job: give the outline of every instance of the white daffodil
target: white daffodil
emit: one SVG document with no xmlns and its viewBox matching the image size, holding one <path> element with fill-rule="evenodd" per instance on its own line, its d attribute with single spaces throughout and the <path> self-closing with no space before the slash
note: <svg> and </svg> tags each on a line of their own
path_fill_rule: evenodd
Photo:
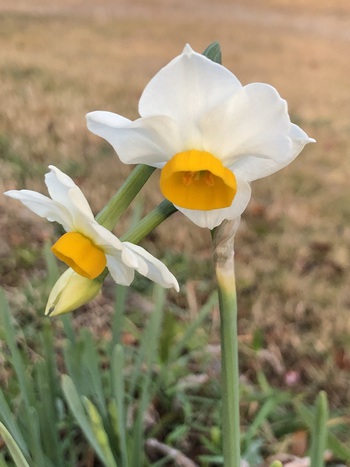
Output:
<svg viewBox="0 0 350 467">
<path fill-rule="evenodd" d="M 273 173 L 289 164 L 301 151 L 306 144 L 314 141 L 300 128 L 290 121 L 286 103 L 272 86 L 261 83 L 253 83 L 245 86 L 226 68 L 195 52 L 187 45 L 182 53 L 157 73 L 144 90 L 139 103 L 140 118 L 134 121 L 110 112 L 97 111 L 87 114 L 87 125 L 92 132 L 106 139 L 115 149 L 122 162 L 133 164 L 142 163 L 161 169 L 160 188 L 165 197 L 196 224 L 202 227 L 214 228 L 225 219 L 234 219 L 240 216 L 250 200 L 251 192 L 249 183 Z"/>
<path fill-rule="evenodd" d="M 86 278 L 92 280 L 99 276 L 107 267 L 115 282 L 122 285 L 130 285 L 134 277 L 135 270 L 155 282 L 166 288 L 173 287 L 180 290 L 177 281 L 164 264 L 154 257 L 141 247 L 127 242 L 122 242 L 108 230 L 96 222 L 90 207 L 84 195 L 71 178 L 53 166 L 49 166 L 50 172 L 45 175 L 45 181 L 51 198 L 30 190 L 11 190 L 4 193 L 8 196 L 17 199 L 39 216 L 44 217 L 51 221 L 55 221 L 61 224 L 66 232 L 53 246 L 52 250 L 57 257 L 68 265 L 77 273 Z"/>
</svg>

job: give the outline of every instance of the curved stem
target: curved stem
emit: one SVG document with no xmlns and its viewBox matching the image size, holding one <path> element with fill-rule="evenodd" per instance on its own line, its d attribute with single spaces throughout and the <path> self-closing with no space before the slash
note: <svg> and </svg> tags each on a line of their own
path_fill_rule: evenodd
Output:
<svg viewBox="0 0 350 467">
<path fill-rule="evenodd" d="M 100 212 L 96 215 L 96 221 L 109 230 L 112 230 L 121 216 L 126 210 L 135 197 L 155 170 L 156 168 L 145 165 L 137 165 L 120 188 Z"/>
<path fill-rule="evenodd" d="M 167 200 L 163 200 L 159 205 L 143 218 L 129 231 L 123 236 L 121 238 L 122 241 L 128 241 L 137 244 L 152 231 L 171 215 L 177 211 L 177 210 L 173 204 Z"/>
</svg>

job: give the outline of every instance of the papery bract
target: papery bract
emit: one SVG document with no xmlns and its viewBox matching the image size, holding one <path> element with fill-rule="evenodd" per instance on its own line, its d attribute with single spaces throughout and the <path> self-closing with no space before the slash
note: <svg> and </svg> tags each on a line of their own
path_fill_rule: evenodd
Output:
<svg viewBox="0 0 350 467">
<path fill-rule="evenodd" d="M 50 293 L 46 307 L 45 313 L 46 315 L 55 316 L 70 312 L 80 307 L 96 297 L 99 293 L 101 289 L 102 283 L 98 278 L 91 280 L 80 275 L 70 268 L 61 275 L 53 287 Z"/>
</svg>

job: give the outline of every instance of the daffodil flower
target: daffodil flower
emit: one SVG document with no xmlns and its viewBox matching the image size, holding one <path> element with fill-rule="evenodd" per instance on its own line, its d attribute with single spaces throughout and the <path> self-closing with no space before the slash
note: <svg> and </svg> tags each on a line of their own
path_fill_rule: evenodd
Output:
<svg viewBox="0 0 350 467">
<path fill-rule="evenodd" d="M 132 164 L 145 164 L 161 169 L 160 186 L 163 195 L 197 225 L 211 229 L 221 224 L 224 219 L 236 219 L 242 214 L 251 197 L 250 182 L 271 174 L 288 165 L 301 151 L 306 144 L 314 141 L 300 128 L 290 121 L 286 103 L 272 86 L 261 83 L 254 83 L 242 86 L 238 79 L 226 68 L 195 52 L 187 44 L 182 53 L 157 73 L 144 90 L 139 103 L 140 118 L 134 121 L 110 112 L 98 111 L 87 114 L 87 125 L 92 132 L 104 138 L 113 146 L 122 162 Z"/>
<path fill-rule="evenodd" d="M 97 278 L 107 267 L 115 282 L 122 285 L 130 285 L 134 278 L 135 271 L 166 288 L 173 287 L 180 290 L 177 281 L 164 264 L 141 247 L 128 242 L 122 242 L 106 228 L 96 222 L 90 207 L 84 195 L 71 178 L 53 166 L 49 166 L 50 172 L 45 175 L 45 181 L 51 198 L 30 190 L 11 190 L 4 193 L 8 196 L 17 199 L 39 216 L 44 217 L 51 221 L 55 221 L 61 224 L 66 232 L 52 247 L 54 254 L 80 275 L 91 280 Z"/>
</svg>

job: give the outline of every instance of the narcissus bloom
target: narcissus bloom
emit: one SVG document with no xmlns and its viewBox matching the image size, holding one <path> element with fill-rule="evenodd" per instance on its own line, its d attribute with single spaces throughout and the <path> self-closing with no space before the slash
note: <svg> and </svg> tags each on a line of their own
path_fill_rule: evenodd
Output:
<svg viewBox="0 0 350 467">
<path fill-rule="evenodd" d="M 92 112 L 87 115 L 87 125 L 92 132 L 104 138 L 113 146 L 122 162 L 133 164 L 146 164 L 161 169 L 160 188 L 165 197 L 196 224 L 202 227 L 214 228 L 224 220 L 238 218 L 247 206 L 251 195 L 250 182 L 273 173 L 289 164 L 300 152 L 306 144 L 314 141 L 300 128 L 290 121 L 286 103 L 272 86 L 261 83 L 253 83 L 245 86 L 226 68 L 195 52 L 187 45 L 182 53 L 157 73 L 144 90 L 139 103 L 140 118 L 134 122 L 117 114 L 102 111 Z"/>
<path fill-rule="evenodd" d="M 166 288 L 173 287 L 177 290 L 179 289 L 177 281 L 164 264 L 154 257 L 141 247 L 128 242 L 122 242 L 108 230 L 96 222 L 90 207 L 84 195 L 71 178 L 53 166 L 49 166 L 50 172 L 45 175 L 45 181 L 51 198 L 30 190 L 12 190 L 5 192 L 5 195 L 19 200 L 32 211 L 40 216 L 61 224 L 66 232 L 52 247 L 54 254 L 80 275 L 91 280 L 97 278 L 107 267 L 115 282 L 122 285 L 128 285 L 133 281 L 135 271 Z"/>
</svg>

